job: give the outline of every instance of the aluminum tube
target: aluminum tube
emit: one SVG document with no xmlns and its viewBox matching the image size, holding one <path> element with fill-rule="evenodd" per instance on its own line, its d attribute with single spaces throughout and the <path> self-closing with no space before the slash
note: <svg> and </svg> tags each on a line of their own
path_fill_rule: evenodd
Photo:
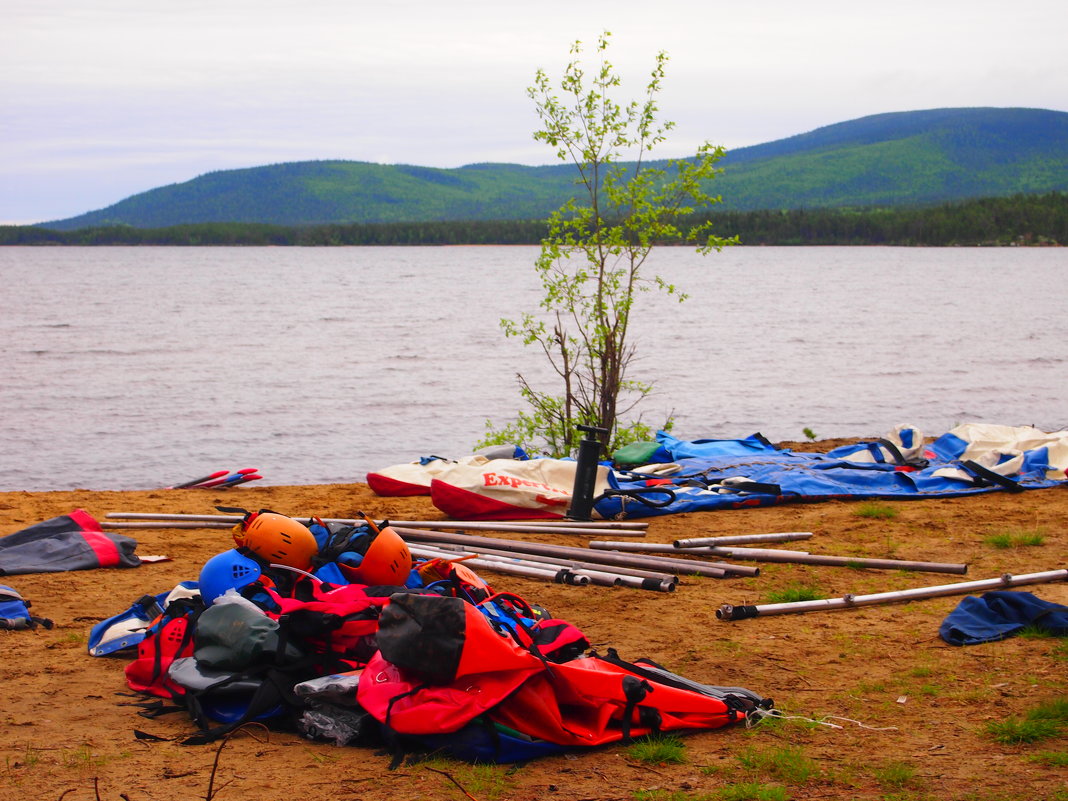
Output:
<svg viewBox="0 0 1068 801">
<path fill-rule="evenodd" d="M 496 529 L 502 525 L 511 525 L 526 529 L 607 529 L 611 531 L 643 531 L 649 528 L 648 522 L 613 520 L 587 520 L 541 519 L 534 520 L 389 520 L 392 525 L 407 525 L 415 529 L 458 529 L 474 527 L 489 529 Z"/>
<path fill-rule="evenodd" d="M 526 555 L 515 554 L 499 555 L 484 554 L 481 550 L 474 551 L 457 546 L 425 543 L 418 545 L 409 545 L 409 549 L 417 556 L 451 560 L 463 557 L 465 565 L 472 565 L 480 562 L 488 564 L 497 563 L 508 565 L 525 565 L 545 572 L 556 577 L 564 577 L 575 574 L 569 567 L 561 566 L 555 569 L 543 563 L 538 563 L 528 560 Z M 594 580 L 590 576 L 584 583 L 593 583 L 605 586 L 615 586 L 615 581 Z"/>
<path fill-rule="evenodd" d="M 100 521 L 101 529 L 124 530 L 173 529 L 232 529 L 241 518 L 237 518 L 234 522 L 200 521 L 159 521 L 115 522 L 106 520 Z"/>
<path fill-rule="evenodd" d="M 570 580 L 570 572 L 566 569 L 555 570 L 548 568 L 533 566 L 529 564 L 512 563 L 482 558 L 475 554 L 474 558 L 464 559 L 464 564 L 470 566 L 501 573 L 535 579 L 547 580 L 557 583 L 565 583 L 583 585 L 590 583 L 589 577 L 575 577 L 576 580 Z M 415 555 L 432 558 L 453 559 L 457 558 L 458 554 L 454 552 L 447 552 L 429 548 L 414 548 L 410 547 L 411 552 Z"/>
<path fill-rule="evenodd" d="M 638 576 L 608 572 L 582 566 L 573 568 L 561 568 L 566 574 L 563 583 L 576 584 L 593 584 L 599 586 L 624 586 L 660 592 L 675 592 L 675 582 L 656 578 L 643 578 Z M 491 556 L 465 560 L 464 564 L 476 565 L 485 558 L 486 564 L 519 565 L 532 565 L 526 559 L 527 555 L 517 556 Z M 422 552 L 427 553 L 440 553 L 443 558 L 453 557 L 458 552 L 448 551 L 439 551 L 431 547 Z"/>
<path fill-rule="evenodd" d="M 620 586 L 625 577 L 620 575 L 593 570 L 573 570 L 565 568 L 571 576 L 584 578 L 591 584 L 598 586 Z"/>
<path fill-rule="evenodd" d="M 716 611 L 716 617 L 721 620 L 737 620 L 755 617 L 854 607 L 963 594 L 979 590 L 994 590 L 1007 587 L 1068 580 L 1068 570 L 1061 569 L 1036 573 L 1016 575 L 1006 574 L 997 578 L 918 588 L 865 595 L 848 594 L 840 598 L 749 606 L 736 606 L 725 604 Z"/>
<path fill-rule="evenodd" d="M 674 583 L 678 583 L 678 576 L 672 573 L 666 573 L 662 571 L 649 571 L 631 567 L 592 563 L 582 560 L 558 557 L 553 557 L 537 554 L 523 553 L 521 558 L 531 561 L 557 565 L 574 569 L 582 569 L 589 568 L 602 571 L 641 578 L 647 578 Z M 516 552 L 492 548 L 480 547 L 476 549 L 479 554 L 511 556 L 517 556 Z M 463 549 L 463 546 L 446 543 L 439 543 L 435 546 L 447 550 Z"/>
<path fill-rule="evenodd" d="M 390 525 L 423 528 L 528 532 L 556 531 L 560 533 L 593 533 L 602 534 L 605 529 L 614 531 L 621 536 L 643 536 L 648 523 L 629 523 L 614 521 L 591 521 L 587 522 L 546 520 L 531 522 L 510 521 L 497 523 L 486 521 L 408 521 L 390 520 Z M 233 524 L 241 522 L 243 516 L 218 514 L 210 515 L 147 513 L 117 513 L 107 513 L 106 518 L 116 520 L 213 522 Z M 358 525 L 364 523 L 363 519 L 320 518 L 323 522 L 345 525 Z M 295 517 L 297 521 L 307 525 L 316 521 L 308 517 Z"/>
<path fill-rule="evenodd" d="M 956 574 L 967 574 L 967 564 L 921 562 L 916 561 L 876 559 L 811 554 L 804 551 L 794 551 L 760 548 L 750 548 L 723 546 L 710 546 L 679 548 L 665 544 L 603 541 L 590 541 L 590 548 L 600 550 L 616 550 L 625 552 L 674 553 L 685 553 L 697 555 L 711 555 L 755 561 L 880 569 L 895 569 Z"/>
<path fill-rule="evenodd" d="M 713 555 L 718 552 L 711 546 L 679 548 L 672 544 L 664 543 L 653 543 L 618 541 L 602 541 L 594 540 L 587 543 L 591 549 L 603 551 L 608 550 L 632 553 L 675 554 L 707 555 Z"/>
<path fill-rule="evenodd" d="M 956 574 L 966 574 L 968 569 L 967 564 L 942 563 L 858 557 L 852 557 L 812 554 L 807 552 L 779 550 L 724 547 L 712 547 L 707 550 L 711 554 L 747 560 L 784 563 L 879 569 L 895 569 L 928 572 Z"/>
<path fill-rule="evenodd" d="M 205 514 L 201 515 L 191 514 L 136 513 L 112 512 L 105 515 L 106 519 L 123 520 L 152 521 L 179 521 L 227 523 L 231 525 L 242 521 L 243 515 Z"/>
<path fill-rule="evenodd" d="M 770 542 L 784 542 L 811 538 L 814 535 L 810 532 L 785 532 L 781 533 L 775 533 L 729 536 L 718 536 L 676 540 L 672 543 L 675 548 L 694 548 L 708 546 L 740 545 Z"/>
<path fill-rule="evenodd" d="M 588 543 L 589 548 L 602 551 L 639 552 L 659 554 L 660 553 L 680 554 L 684 553 L 709 554 L 708 547 L 685 549 L 680 549 L 669 543 L 657 543 L 593 540 Z"/>
<path fill-rule="evenodd" d="M 654 579 L 645 579 L 629 576 L 617 576 L 617 585 L 661 592 L 674 592 L 677 586 L 673 583 L 664 581 L 658 582 Z M 584 571 L 578 571 L 580 575 L 588 573 Z"/>
<path fill-rule="evenodd" d="M 561 526 L 550 526 L 515 524 L 498 524 L 476 525 L 467 523 L 462 525 L 427 527 L 428 528 L 447 528 L 460 531 L 497 531 L 509 533 L 546 533 L 589 536 L 604 536 L 605 530 L 597 527 Z M 611 531 L 617 536 L 638 537 L 645 537 L 647 532 L 643 529 L 623 529 Z M 389 521 L 391 526 L 405 526 L 403 522 Z"/>
<path fill-rule="evenodd" d="M 759 569 L 746 566 L 703 562 L 606 551 L 596 551 L 586 548 L 490 538 L 402 528 L 396 528 L 397 532 L 406 540 L 412 539 L 418 542 L 448 542 L 475 549 L 481 546 L 516 552 L 523 552 L 543 555 L 575 558 L 595 563 L 637 567 L 655 571 L 673 571 L 679 569 L 685 574 L 721 578 L 729 573 L 751 576 L 759 575 Z"/>
</svg>

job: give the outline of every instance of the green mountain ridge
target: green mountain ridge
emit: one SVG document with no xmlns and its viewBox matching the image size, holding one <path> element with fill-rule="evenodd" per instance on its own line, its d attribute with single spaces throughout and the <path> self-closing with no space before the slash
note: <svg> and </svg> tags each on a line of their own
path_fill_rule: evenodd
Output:
<svg viewBox="0 0 1068 801">
<path fill-rule="evenodd" d="M 723 210 L 914 206 L 989 197 L 1068 190 L 1068 113 L 1041 109 L 959 108 L 880 114 L 831 125 L 791 137 L 729 152 L 721 163 L 725 172 L 714 180 L 711 190 L 724 198 Z M 453 169 L 322 160 L 212 172 L 183 183 L 161 187 L 135 195 L 106 208 L 39 226 L 64 231 L 109 224 L 152 229 L 191 223 L 224 222 L 263 223 L 292 226 L 324 224 L 542 219 L 573 195 L 576 170 L 570 165 L 532 166 L 480 163 Z"/>
</svg>

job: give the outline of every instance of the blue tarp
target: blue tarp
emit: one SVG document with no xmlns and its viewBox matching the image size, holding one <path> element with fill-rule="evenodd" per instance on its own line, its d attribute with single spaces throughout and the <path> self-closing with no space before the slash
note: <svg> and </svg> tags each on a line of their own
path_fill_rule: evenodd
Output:
<svg viewBox="0 0 1068 801">
<path fill-rule="evenodd" d="M 595 502 L 596 511 L 603 518 L 638 517 L 694 511 L 837 499 L 910 499 L 963 496 L 994 491 L 1018 491 L 1051 487 L 1066 483 L 1063 466 L 1052 464 L 1047 446 L 1002 454 L 991 448 L 984 459 L 975 459 L 976 445 L 950 431 L 927 445 L 909 440 L 920 435 L 914 429 L 901 429 L 896 444 L 885 440 L 849 445 L 823 453 L 779 450 L 758 433 L 742 439 L 703 439 L 684 441 L 660 431 L 656 438 L 679 468 L 667 475 L 650 464 L 648 473 L 615 470 L 609 475 L 613 493 Z M 1000 469 L 1012 458 L 1017 460 L 1011 471 Z"/>
<path fill-rule="evenodd" d="M 1030 624 L 1042 629 L 1055 636 L 1068 636 L 1068 607 L 1043 600 L 1028 592 L 992 591 L 980 597 L 966 596 L 944 620 L 939 631 L 941 638 L 949 644 L 960 646 L 998 641 L 1014 635 Z"/>
</svg>

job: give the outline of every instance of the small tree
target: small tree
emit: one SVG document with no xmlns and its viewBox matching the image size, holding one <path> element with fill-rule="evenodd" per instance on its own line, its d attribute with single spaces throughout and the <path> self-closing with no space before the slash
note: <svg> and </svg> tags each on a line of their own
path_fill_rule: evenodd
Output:
<svg viewBox="0 0 1068 801">
<path fill-rule="evenodd" d="M 521 373 L 517 375 L 521 395 L 529 408 L 507 427 L 489 434 L 483 444 L 515 442 L 529 449 L 559 456 L 571 454 L 577 445 L 579 424 L 607 429 L 601 443 L 612 449 L 631 441 L 650 438 L 652 430 L 640 421 L 620 422 L 654 389 L 652 384 L 627 377 L 635 351 L 627 335 L 638 292 L 656 289 L 683 301 L 686 296 L 659 276 L 645 276 L 642 270 L 655 244 L 692 244 L 701 255 L 737 241 L 712 235 L 709 222 L 686 225 L 696 209 L 705 210 L 721 200 L 706 193 L 706 182 L 721 170 L 714 166 L 726 151 L 705 142 L 691 158 L 650 163 L 649 155 L 675 124 L 658 120 L 657 98 L 665 72 L 667 54 L 659 52 L 643 100 L 621 104 L 612 97 L 622 80 L 605 57 L 610 33 L 604 32 L 597 42 L 598 70 L 588 77 L 580 61 L 582 43 L 576 42 L 559 86 L 565 99 L 559 98 L 549 77 L 540 69 L 528 91 L 543 125 L 533 137 L 555 148 L 557 157 L 576 166 L 582 200 L 571 199 L 551 215 L 536 266 L 544 290 L 540 314 L 526 313 L 520 321 L 501 320 L 506 335 L 522 337 L 524 344 L 539 346 L 563 384 L 561 394 L 535 389 Z"/>
</svg>

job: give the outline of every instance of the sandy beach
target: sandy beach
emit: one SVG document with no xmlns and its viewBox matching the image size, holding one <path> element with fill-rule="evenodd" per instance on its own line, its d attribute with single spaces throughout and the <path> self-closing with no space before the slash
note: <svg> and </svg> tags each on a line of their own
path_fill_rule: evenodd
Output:
<svg viewBox="0 0 1068 801">
<path fill-rule="evenodd" d="M 197 575 L 204 560 L 231 546 L 226 530 L 136 530 L 137 553 L 168 556 L 171 560 L 134 568 L 2 577 L 32 603 L 33 613 L 56 621 L 53 630 L 3 631 L 0 799 L 129 800 L 208 798 L 229 799 L 278 798 L 441 799 L 720 799 L 725 788 L 745 782 L 781 786 L 792 799 L 1066 799 L 1068 733 L 1032 744 L 999 744 L 986 731 L 989 723 L 1024 716 L 1037 705 L 1068 697 L 1068 652 L 1059 639 L 1027 637 L 968 647 L 951 647 L 938 637 L 938 626 L 962 596 L 731 622 L 716 620 L 720 605 L 767 603 L 769 594 L 798 583 L 819 588 L 827 597 L 880 592 L 1065 568 L 1068 549 L 1068 492 L 1062 487 L 1013 494 L 1000 491 L 968 498 L 883 503 L 891 517 L 861 517 L 862 503 L 830 502 L 651 518 L 647 540 L 810 530 L 804 550 L 826 554 L 969 564 L 966 577 L 913 572 L 764 563 L 756 578 L 687 578 L 673 594 L 618 588 L 563 586 L 481 572 L 495 588 L 514 591 L 580 627 L 596 649 L 615 648 L 624 659 L 648 657 L 685 676 L 710 684 L 739 685 L 773 698 L 784 714 L 837 723 L 837 728 L 790 721 L 686 735 L 684 763 L 653 765 L 637 760 L 621 745 L 514 766 L 473 767 L 457 762 L 406 765 L 389 772 L 389 758 L 373 750 L 308 741 L 293 733 L 250 731 L 217 746 L 186 747 L 176 742 L 195 729 L 184 712 L 148 719 L 138 715 L 124 681 L 125 658 L 90 658 L 85 647 L 91 625 L 123 610 L 145 593 L 159 593 Z M 261 487 L 252 484 L 230 490 L 0 492 L 0 536 L 81 507 L 102 522 L 109 512 L 213 513 L 217 504 L 270 509 L 295 516 L 352 517 L 360 510 L 382 519 L 442 519 L 427 498 L 380 499 L 363 484 Z M 1068 584 L 1062 582 L 1020 588 L 1048 601 L 1068 604 Z M 807 777 L 776 772 L 774 757 L 790 753 L 812 767 Z M 990 537 L 1038 532 L 1042 544 L 995 547 Z M 585 539 L 562 534 L 504 536 L 583 546 Z M 137 739 L 135 729 L 162 739 Z"/>
</svg>

